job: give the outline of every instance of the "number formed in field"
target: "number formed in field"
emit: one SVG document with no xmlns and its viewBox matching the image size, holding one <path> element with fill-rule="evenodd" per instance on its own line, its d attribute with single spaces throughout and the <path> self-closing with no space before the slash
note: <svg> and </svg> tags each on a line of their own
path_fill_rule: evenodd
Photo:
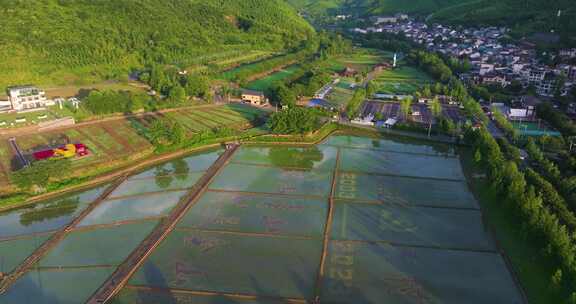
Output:
<svg viewBox="0 0 576 304">
<path fill-rule="evenodd" d="M 357 184 L 357 178 L 356 174 L 350 173 L 341 173 L 338 188 L 338 197 L 348 199 L 352 199 L 356 198 Z"/>
<path fill-rule="evenodd" d="M 353 285 L 354 269 L 354 244 L 352 243 L 337 242 L 332 245 L 332 251 L 330 255 L 328 272 L 327 275 L 329 279 L 329 288 L 332 293 L 339 295 L 347 295 L 351 293 Z"/>
</svg>

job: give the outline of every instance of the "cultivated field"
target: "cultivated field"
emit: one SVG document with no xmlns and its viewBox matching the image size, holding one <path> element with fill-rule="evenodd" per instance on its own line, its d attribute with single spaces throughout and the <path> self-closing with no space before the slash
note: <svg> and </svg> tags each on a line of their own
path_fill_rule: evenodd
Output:
<svg viewBox="0 0 576 304">
<path fill-rule="evenodd" d="M 276 55 L 276 54 L 268 51 L 254 50 L 250 49 L 244 50 L 233 49 L 225 51 L 201 55 L 192 62 L 192 65 L 185 69 L 189 72 L 199 72 L 215 68 L 218 70 L 232 69 L 238 66 L 267 59 Z"/>
<path fill-rule="evenodd" d="M 178 202 L 188 189 L 196 183 L 197 179 L 217 158 L 221 151 L 214 150 L 172 161 L 146 170 L 127 179 L 104 198 L 104 200 L 68 234 L 42 257 L 38 263 L 4 294 L 0 295 L 0 303 L 84 303 L 113 271 L 152 230 L 159 222 Z M 3 254 L 0 270 L 6 273 L 11 271 L 46 240 L 55 229 L 59 229 L 68 223 L 99 196 L 108 186 L 104 186 L 96 189 L 39 204 L 32 207 L 0 213 L 0 248 Z M 20 225 L 13 222 L 20 220 Z"/>
<path fill-rule="evenodd" d="M 431 82 L 431 80 L 424 72 L 412 67 L 402 66 L 392 70 L 386 70 L 379 74 L 377 78 L 374 81 L 377 87 L 377 93 L 384 94 L 394 94 L 403 95 L 412 94 L 426 84 Z"/>
<path fill-rule="evenodd" d="M 146 303 L 170 298 L 205 303 L 227 298 L 234 300 L 240 295 L 256 299 L 254 303 L 310 302 L 315 298 L 331 303 L 475 303 L 502 302 L 521 303 L 520 295 L 504 262 L 483 225 L 480 211 L 468 188 L 455 150 L 449 146 L 343 136 L 334 136 L 322 145 L 310 148 L 242 147 L 209 186 L 208 190 L 186 215 L 169 237 L 147 260 L 113 303 Z"/>
<path fill-rule="evenodd" d="M 121 119 L 82 125 L 62 130 L 16 136 L 16 140 L 21 150 L 28 154 L 40 150 L 56 146 L 68 142 L 83 143 L 89 148 L 91 155 L 73 161 L 73 171 L 78 171 L 114 161 L 141 157 L 150 152 L 153 147 L 145 137 L 138 132 L 139 128 L 149 126 L 155 118 L 168 118 L 181 124 L 185 129 L 188 136 L 206 130 L 222 127 L 228 127 L 236 129 L 248 128 L 255 118 L 263 114 L 261 110 L 248 106 L 231 104 L 227 106 L 191 108 L 168 112 L 159 112 L 127 119 Z M 15 159 L 13 149 L 9 146 L 7 138 L 1 138 L 0 143 L 0 187 L 7 186 L 9 173 L 20 166 Z"/>
<path fill-rule="evenodd" d="M 327 95 L 326 100 L 332 104 L 342 108 L 346 106 L 346 104 L 350 101 L 354 94 L 355 87 L 355 83 L 354 79 L 348 78 L 341 78 L 340 82 L 334 86 L 332 91 Z"/>
<path fill-rule="evenodd" d="M 352 68 L 360 72 L 367 72 L 371 71 L 376 64 L 386 61 L 386 62 L 390 62 L 393 57 L 393 53 L 370 49 L 366 49 L 356 49 L 353 53 L 345 55 L 340 57 L 334 58 L 328 60 L 328 64 L 330 69 L 335 72 L 339 72 L 348 67 Z"/>
<path fill-rule="evenodd" d="M 246 88 L 252 90 L 265 91 L 272 86 L 275 82 L 284 80 L 294 74 L 301 67 L 297 65 L 292 65 L 259 79 L 253 81 L 247 84 Z"/>
<path fill-rule="evenodd" d="M 457 151 L 452 146 L 419 142 L 411 140 L 379 139 L 348 136 L 332 136 L 322 144 L 312 147 L 241 147 L 208 186 L 207 190 L 177 224 L 175 229 L 146 260 L 111 303 L 181 303 L 308 303 L 317 298 L 326 303 L 473 303 L 522 303 L 521 296 L 503 259 L 482 222 L 482 215 L 462 173 Z M 222 150 L 214 150 L 176 160 L 145 170 L 130 177 L 108 194 L 103 201 L 0 298 L 1 303 L 68 303 L 86 300 L 175 205 L 217 158 Z M 1 271 L 10 271 L 57 229 L 64 225 L 103 192 L 103 187 L 27 208 L 0 213 L 0 236 L 0 248 L 7 252 Z"/>
</svg>

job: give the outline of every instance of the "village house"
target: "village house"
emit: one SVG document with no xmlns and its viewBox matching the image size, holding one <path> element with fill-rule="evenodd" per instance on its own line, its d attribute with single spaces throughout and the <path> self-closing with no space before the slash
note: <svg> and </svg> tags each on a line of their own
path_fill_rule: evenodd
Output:
<svg viewBox="0 0 576 304">
<path fill-rule="evenodd" d="M 339 73 L 343 77 L 353 77 L 357 75 L 358 73 L 355 69 L 348 67 L 347 67 Z"/>
<path fill-rule="evenodd" d="M 19 86 L 15 87 L 10 87 L 7 91 L 12 110 L 19 111 L 23 111 L 43 108 L 47 106 L 51 106 L 55 103 L 51 100 L 47 99 L 45 92 L 34 86 Z"/>
<path fill-rule="evenodd" d="M 488 74 L 481 77 L 481 83 L 487 85 L 497 85 L 502 87 L 506 87 L 510 83 L 504 76 L 494 73 L 492 74 Z"/>
<path fill-rule="evenodd" d="M 241 98 L 243 102 L 245 102 L 258 106 L 263 106 L 267 104 L 268 100 L 263 92 L 251 90 L 243 90 L 242 93 Z"/>
<path fill-rule="evenodd" d="M 558 74 L 566 75 L 567 80 L 560 90 L 562 94 L 567 94 L 576 81 L 576 68 L 567 65 L 552 67 L 540 61 L 536 53 L 535 45 L 526 41 L 522 41 L 518 43 L 505 43 L 501 39 L 510 30 L 502 27 L 489 27 L 465 28 L 453 27 L 440 24 L 430 24 L 405 16 L 395 15 L 375 18 L 373 26 L 362 29 L 356 28 L 354 32 L 364 34 L 370 32 L 381 31 L 394 34 L 401 34 L 415 42 L 420 44 L 432 52 L 437 52 L 463 60 L 467 60 L 472 68 L 465 74 L 459 75 L 462 80 L 469 84 L 494 84 L 506 87 L 514 81 L 520 82 L 524 88 L 533 86 L 539 95 L 553 97 L 558 83 Z M 576 58 L 576 48 L 559 50 L 558 55 L 564 58 Z"/>
<path fill-rule="evenodd" d="M 575 58 L 576 56 L 576 48 L 572 48 L 570 49 L 562 49 L 559 51 L 559 55 L 560 57 L 571 58 Z"/>
</svg>

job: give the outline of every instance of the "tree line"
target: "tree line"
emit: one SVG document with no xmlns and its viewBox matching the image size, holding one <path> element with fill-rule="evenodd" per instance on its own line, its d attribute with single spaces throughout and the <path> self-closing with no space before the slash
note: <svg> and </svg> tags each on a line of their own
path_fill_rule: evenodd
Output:
<svg viewBox="0 0 576 304">
<path fill-rule="evenodd" d="M 476 148 L 475 159 L 478 165 L 486 170 L 491 189 L 497 192 L 499 196 L 503 198 L 503 207 L 519 221 L 526 231 L 526 235 L 531 241 L 543 248 L 542 254 L 557 266 L 554 274 L 557 284 L 561 285 L 563 280 L 571 283 L 576 277 L 576 265 L 575 261 L 576 245 L 576 239 L 573 231 L 569 230 L 556 213 L 545 205 L 543 197 L 534 186 L 528 183 L 525 174 L 521 172 L 515 162 L 506 159 L 497 142 L 485 128 L 481 127 L 475 130 L 470 128 L 467 132 L 467 140 Z M 573 292 L 570 297 L 576 299 Z M 535 178 L 531 174 L 530 179 Z"/>
</svg>

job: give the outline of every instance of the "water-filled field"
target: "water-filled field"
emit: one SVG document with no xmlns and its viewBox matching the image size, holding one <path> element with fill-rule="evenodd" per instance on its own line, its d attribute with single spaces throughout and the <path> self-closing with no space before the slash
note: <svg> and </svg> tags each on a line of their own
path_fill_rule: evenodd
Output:
<svg viewBox="0 0 576 304">
<path fill-rule="evenodd" d="M 322 144 L 312 147 L 242 146 L 210 181 L 206 189 L 176 225 L 174 229 L 135 272 L 112 303 L 310 303 L 318 298 L 323 303 L 522 303 L 520 293 L 482 220 L 482 215 L 477 203 L 468 189 L 455 147 L 406 140 L 365 138 L 349 136 L 332 136 Z M 174 207 L 221 153 L 214 151 L 190 157 L 144 171 L 128 178 L 107 197 L 62 241 L 54 247 L 0 299 L 0 303 L 82 303 L 100 286 L 107 277 Z M 14 248 L 5 259 L 9 270 L 20 262 L 16 253 L 29 254 L 59 226 L 46 224 L 37 229 L 14 228 L 8 235 L 18 236 L 0 242 L 0 248 Z M 0 226 L 10 226 L 7 220 L 17 218 L 17 213 L 3 221 L 0 213 Z M 65 287 L 75 279 L 79 281 L 78 288 Z M 36 233 L 33 239 L 25 233 Z"/>
<path fill-rule="evenodd" d="M 65 235 L 64 239 L 56 243 L 4 294 L 0 295 L 0 303 L 46 304 L 75 303 L 84 303 L 109 276 L 170 211 L 196 182 L 199 177 L 218 158 L 220 150 L 206 152 L 166 163 L 143 171 L 130 177 L 113 189 L 108 185 L 12 211 L 0 213 L 0 271 L 7 273 L 12 271 L 57 231 L 67 225 L 91 204 L 95 204 L 95 208 Z M 110 194 L 104 195 L 106 189 Z"/>
</svg>

